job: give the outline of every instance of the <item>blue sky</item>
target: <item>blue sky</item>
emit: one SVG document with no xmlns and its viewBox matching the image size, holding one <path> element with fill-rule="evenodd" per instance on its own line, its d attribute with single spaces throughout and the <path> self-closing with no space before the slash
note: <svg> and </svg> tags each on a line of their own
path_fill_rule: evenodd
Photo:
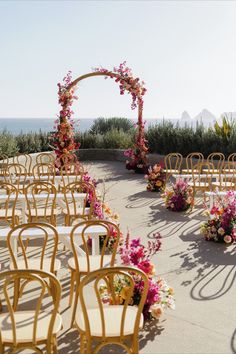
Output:
<svg viewBox="0 0 236 354">
<path fill-rule="evenodd" d="M 68 70 L 72 70 L 74 78 L 91 71 L 92 67 L 101 66 L 111 69 L 126 59 L 134 74 L 146 82 L 147 92 L 144 103 L 144 118 L 168 117 L 172 118 L 179 117 L 185 109 L 193 116 L 197 115 L 203 108 L 207 108 L 218 116 L 225 111 L 236 111 L 236 20 L 236 2 L 224 1 L 69 1 L 18 1 L 0 1 L 0 66 L 1 74 L 0 97 L 0 117 L 43 117 L 54 118 L 58 111 L 57 96 L 57 83 L 61 80 Z M 130 109 L 131 100 L 129 95 L 120 96 L 118 86 L 111 80 L 100 78 L 91 78 L 80 83 L 78 91 L 79 99 L 73 107 L 76 117 L 120 116 L 135 117 L 138 113 Z"/>
</svg>

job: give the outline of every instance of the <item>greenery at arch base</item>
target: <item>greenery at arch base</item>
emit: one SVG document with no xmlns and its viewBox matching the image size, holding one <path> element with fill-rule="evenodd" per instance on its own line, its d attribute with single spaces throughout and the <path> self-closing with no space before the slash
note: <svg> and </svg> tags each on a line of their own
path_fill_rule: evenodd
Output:
<svg viewBox="0 0 236 354">
<path fill-rule="evenodd" d="M 131 109 L 135 109 L 138 108 L 138 117 L 136 137 L 134 146 L 125 151 L 125 156 L 129 158 L 126 162 L 126 168 L 138 172 L 145 173 L 147 170 L 147 151 L 148 153 L 147 143 L 144 134 L 143 109 L 143 97 L 146 92 L 143 81 L 138 78 L 134 78 L 131 69 L 126 66 L 126 62 L 122 62 L 118 67 L 114 67 L 112 71 L 102 68 L 95 68 L 93 72 L 82 76 L 72 82 L 71 71 L 65 76 L 62 83 L 58 83 L 58 100 L 61 107 L 57 120 L 55 122 L 56 131 L 51 135 L 51 144 L 53 147 L 57 156 L 56 162 L 56 166 L 59 170 L 63 164 L 62 156 L 68 155 L 68 159 L 73 158 L 74 153 L 80 146 L 75 140 L 74 122 L 72 118 L 74 112 L 72 110 L 73 101 L 79 99 L 75 94 L 76 86 L 79 81 L 88 77 L 104 75 L 106 79 L 109 77 L 119 84 L 120 94 L 123 95 L 127 91 L 132 97 Z"/>
</svg>

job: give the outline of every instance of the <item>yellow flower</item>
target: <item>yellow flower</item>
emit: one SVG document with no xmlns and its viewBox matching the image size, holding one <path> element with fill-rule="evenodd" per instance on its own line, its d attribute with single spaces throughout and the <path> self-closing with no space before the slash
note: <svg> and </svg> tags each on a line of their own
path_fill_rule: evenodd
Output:
<svg viewBox="0 0 236 354">
<path fill-rule="evenodd" d="M 156 186 L 158 187 L 162 186 L 162 181 L 158 180 L 157 182 L 156 180 Z"/>
<path fill-rule="evenodd" d="M 112 217 L 114 220 L 118 220 L 119 219 L 119 215 L 116 213 L 114 213 Z"/>
<path fill-rule="evenodd" d="M 130 288 L 131 287 L 125 286 L 124 286 L 121 291 L 120 293 L 120 297 L 125 300 L 129 294 Z"/>
</svg>

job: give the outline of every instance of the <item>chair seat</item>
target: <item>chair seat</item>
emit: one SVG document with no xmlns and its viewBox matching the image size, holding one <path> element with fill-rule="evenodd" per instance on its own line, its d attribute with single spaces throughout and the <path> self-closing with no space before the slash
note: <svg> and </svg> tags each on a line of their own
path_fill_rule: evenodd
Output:
<svg viewBox="0 0 236 354">
<path fill-rule="evenodd" d="M 28 262 L 28 269 L 40 269 L 40 258 L 32 258 L 27 260 Z M 44 258 L 43 266 L 42 270 L 50 272 L 51 266 L 51 259 L 47 258 Z M 61 262 L 59 259 L 55 259 L 54 267 L 54 271 L 58 271 L 61 267 Z M 17 260 L 17 263 L 18 269 L 26 269 L 24 260 Z M 10 269 L 14 269 L 13 264 L 14 263 L 10 263 Z"/>
<path fill-rule="evenodd" d="M 215 174 L 220 174 L 220 170 L 218 169 L 203 169 L 202 172 L 212 174 L 212 173 Z"/>
<path fill-rule="evenodd" d="M 187 174 L 196 173 L 200 172 L 196 169 L 184 169 L 180 172 L 183 174 Z"/>
<path fill-rule="evenodd" d="M 96 256 L 91 256 L 89 257 L 90 263 L 90 271 L 93 271 L 101 268 L 100 264 L 101 258 L 102 257 L 98 255 Z M 80 272 L 88 273 L 87 264 L 87 257 L 83 256 L 78 256 L 79 264 L 79 268 Z M 103 267 L 106 267 L 110 266 L 111 258 L 111 256 L 107 255 L 106 254 L 103 258 Z M 68 264 L 70 268 L 74 270 L 76 269 L 75 264 L 74 257 L 73 257 L 68 260 Z"/>
<path fill-rule="evenodd" d="M 16 337 L 18 343 L 32 342 L 33 335 L 34 321 L 35 311 L 18 311 L 14 314 L 16 326 Z M 46 312 L 41 312 L 38 318 L 37 325 L 36 340 L 41 341 L 46 340 L 48 335 L 48 330 L 51 318 L 51 314 Z M 5 343 L 12 343 L 13 341 L 12 325 L 9 313 L 5 313 L 0 315 L 0 324 L 2 341 Z M 61 315 L 57 314 L 53 330 L 53 334 L 57 334 L 61 330 L 62 326 L 62 320 Z"/>
<path fill-rule="evenodd" d="M 215 186 L 230 187 L 234 187 L 235 184 L 232 182 L 228 181 L 224 181 L 222 182 L 212 182 L 212 185 Z"/>
<path fill-rule="evenodd" d="M 164 171 L 167 173 L 175 174 L 179 174 L 181 172 L 177 169 L 165 169 Z"/>
<path fill-rule="evenodd" d="M 63 214 L 72 216 L 81 215 L 89 215 L 89 214 L 91 210 L 89 207 L 84 208 L 82 207 L 78 207 L 75 211 L 74 207 L 69 207 L 69 213 L 67 208 L 65 208 L 62 210 Z"/>
<path fill-rule="evenodd" d="M 42 217 L 47 216 L 51 216 L 52 214 L 52 209 L 47 207 L 46 212 L 44 208 L 38 208 L 37 210 L 35 209 L 30 209 L 30 214 L 28 209 L 27 211 L 26 209 L 26 215 L 30 215 L 34 217 L 35 216 Z M 60 209 L 55 208 L 53 211 L 53 215 L 57 215 L 61 213 Z"/>
<path fill-rule="evenodd" d="M 5 217 L 12 217 L 13 213 L 13 209 L 8 209 L 7 212 L 5 208 L 4 210 L 0 210 L 0 218 Z M 15 212 L 15 216 L 21 216 L 21 211 L 16 209 L 15 208 L 14 214 Z"/>
<path fill-rule="evenodd" d="M 202 188 L 206 188 L 210 187 L 210 184 L 206 182 L 201 182 L 201 181 L 199 182 L 194 182 L 196 183 L 191 182 L 187 183 L 189 184 L 189 186 Z"/>
<path fill-rule="evenodd" d="M 105 332 L 106 337 L 113 337 L 120 336 L 121 321 L 123 310 L 123 305 L 111 305 L 109 306 L 103 307 L 104 311 L 104 317 L 106 329 L 106 334 Z M 101 317 L 99 308 L 93 308 L 91 309 L 87 309 L 89 324 L 90 322 L 90 327 L 91 335 L 94 336 L 101 337 L 102 335 Z M 135 306 L 128 306 L 127 309 L 125 322 L 124 329 L 124 335 L 129 335 L 133 334 L 134 329 L 134 325 L 138 308 Z M 82 311 L 78 311 L 77 317 L 76 317 L 75 321 L 77 325 L 81 330 L 85 332 L 85 328 L 84 319 Z M 140 329 L 143 325 L 143 315 L 141 315 L 140 322 Z"/>
</svg>

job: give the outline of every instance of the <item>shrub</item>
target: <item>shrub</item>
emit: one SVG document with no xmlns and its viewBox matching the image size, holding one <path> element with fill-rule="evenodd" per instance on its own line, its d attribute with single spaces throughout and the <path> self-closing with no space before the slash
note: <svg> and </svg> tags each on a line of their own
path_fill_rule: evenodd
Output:
<svg viewBox="0 0 236 354">
<path fill-rule="evenodd" d="M 116 129 L 112 129 L 112 130 L 107 132 L 103 137 L 104 148 L 119 149 L 124 149 L 128 148 L 133 145 L 132 134 L 128 133 L 123 132 L 125 131 L 120 131 Z"/>
<path fill-rule="evenodd" d="M 121 130 L 125 132 L 132 130 L 134 130 L 134 123 L 130 120 L 126 118 L 115 117 L 109 118 L 102 118 L 102 117 L 95 120 L 89 132 L 93 134 L 104 134 L 114 129 L 121 131 Z"/>
<path fill-rule="evenodd" d="M 16 140 L 12 134 L 6 131 L 4 131 L 0 133 L 0 155 L 3 154 L 9 156 L 13 156 L 17 153 L 18 149 L 17 145 Z"/>
</svg>

